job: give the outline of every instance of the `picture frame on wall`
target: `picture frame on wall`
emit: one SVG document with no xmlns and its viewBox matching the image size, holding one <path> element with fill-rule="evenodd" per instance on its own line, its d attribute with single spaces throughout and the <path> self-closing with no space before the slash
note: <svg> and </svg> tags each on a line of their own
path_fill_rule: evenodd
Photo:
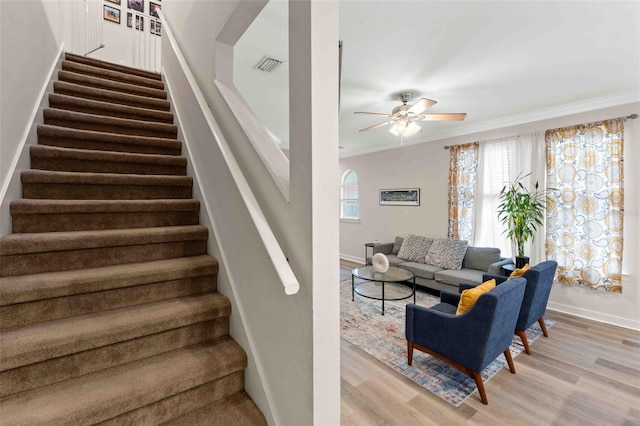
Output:
<svg viewBox="0 0 640 426">
<path fill-rule="evenodd" d="M 127 27 L 132 28 L 133 28 L 133 14 L 130 12 L 128 12 L 127 15 Z"/>
<path fill-rule="evenodd" d="M 420 188 L 404 188 L 402 189 L 379 189 L 379 205 L 402 206 L 420 206 Z"/>
<path fill-rule="evenodd" d="M 120 9 L 107 5 L 103 5 L 103 19 L 112 22 L 119 24 L 120 24 L 120 13 L 121 13 Z"/>
<path fill-rule="evenodd" d="M 128 1 L 127 6 L 130 9 L 135 10 L 139 12 L 144 13 L 144 0 L 126 0 Z"/>
<path fill-rule="evenodd" d="M 135 29 L 140 31 L 144 31 L 144 17 L 137 15 L 136 14 L 135 21 Z"/>
<path fill-rule="evenodd" d="M 161 22 L 159 21 L 151 20 L 150 29 L 151 34 L 158 35 L 156 36 L 161 36 Z"/>
<path fill-rule="evenodd" d="M 161 8 L 161 5 L 153 2 L 150 2 L 149 5 L 149 14 L 154 17 L 157 18 L 159 18 L 158 10 L 162 9 Z"/>
<path fill-rule="evenodd" d="M 105 1 L 119 5 L 121 5 L 121 0 L 105 0 Z"/>
</svg>

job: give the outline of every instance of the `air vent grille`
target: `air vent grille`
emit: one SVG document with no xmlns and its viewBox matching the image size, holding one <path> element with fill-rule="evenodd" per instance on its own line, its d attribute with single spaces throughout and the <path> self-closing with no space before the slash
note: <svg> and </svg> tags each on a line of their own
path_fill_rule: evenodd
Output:
<svg viewBox="0 0 640 426">
<path fill-rule="evenodd" d="M 258 64 L 253 68 L 265 72 L 270 73 L 274 72 L 281 64 L 282 66 L 283 61 L 267 56 L 266 56 L 258 62 Z"/>
</svg>

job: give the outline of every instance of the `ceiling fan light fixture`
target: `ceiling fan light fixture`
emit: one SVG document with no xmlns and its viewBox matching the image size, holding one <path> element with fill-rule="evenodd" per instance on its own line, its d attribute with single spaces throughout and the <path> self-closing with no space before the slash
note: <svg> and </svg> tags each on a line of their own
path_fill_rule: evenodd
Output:
<svg viewBox="0 0 640 426">
<path fill-rule="evenodd" d="M 422 128 L 414 122 L 410 122 L 405 131 L 403 135 L 407 137 L 412 136 L 422 131 Z"/>
<path fill-rule="evenodd" d="M 423 129 L 414 122 L 408 122 L 405 120 L 400 120 L 393 126 L 388 130 L 396 136 L 401 136 L 408 137 L 414 135 Z"/>
</svg>

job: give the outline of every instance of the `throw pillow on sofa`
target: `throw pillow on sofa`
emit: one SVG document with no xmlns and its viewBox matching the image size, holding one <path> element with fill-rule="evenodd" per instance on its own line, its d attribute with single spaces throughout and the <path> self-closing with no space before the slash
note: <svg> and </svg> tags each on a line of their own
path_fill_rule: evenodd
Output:
<svg viewBox="0 0 640 426">
<path fill-rule="evenodd" d="M 424 263 L 425 257 L 428 252 L 434 239 L 410 234 L 404 239 L 397 258 L 410 262 L 419 262 Z"/>
<path fill-rule="evenodd" d="M 403 237 L 396 236 L 395 239 L 391 254 L 398 255 L 399 252 L 402 246 L 404 239 Z"/>
<path fill-rule="evenodd" d="M 465 254 L 462 267 L 468 269 L 472 269 L 487 272 L 492 264 L 500 261 L 500 249 L 488 247 L 475 247 L 469 246 Z"/>
<path fill-rule="evenodd" d="M 451 238 L 436 238 L 433 242 L 425 258 L 425 263 L 437 266 L 445 269 L 458 270 L 462 268 L 462 264 L 467 248 L 468 243 L 466 240 L 462 240 Z"/>
</svg>

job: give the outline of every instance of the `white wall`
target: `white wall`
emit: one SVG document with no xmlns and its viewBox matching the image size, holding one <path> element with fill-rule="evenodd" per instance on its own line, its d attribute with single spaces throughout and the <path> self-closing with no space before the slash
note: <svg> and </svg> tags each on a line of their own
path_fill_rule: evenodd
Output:
<svg viewBox="0 0 640 426">
<path fill-rule="evenodd" d="M 249 352 L 250 364 L 247 370 L 246 388 L 272 425 L 339 424 L 339 334 L 337 210 L 338 169 L 337 148 L 337 50 L 333 41 L 337 39 L 337 11 L 335 2 L 292 2 L 298 48 L 305 52 L 296 59 L 296 70 L 291 77 L 296 87 L 290 99 L 297 115 L 291 130 L 299 141 L 291 150 L 291 179 L 289 204 L 285 199 L 214 84 L 216 38 L 239 2 L 165 1 L 162 6 L 165 17 L 201 89 L 253 190 L 300 283 L 299 294 L 286 296 L 236 190 L 208 132 L 195 121 L 198 115 L 192 104 L 184 103 L 188 114 L 181 117 L 199 185 L 205 198 L 209 199 L 208 216 L 212 224 L 210 251 L 225 263 L 219 275 L 219 290 L 232 299 L 231 335 Z M 168 81 L 174 81 L 173 59 L 165 55 Z M 180 97 L 188 92 L 179 84 L 171 90 Z M 336 91 L 326 91 L 327 84 L 335 84 Z M 183 102 L 174 95 L 174 103 Z"/>
<path fill-rule="evenodd" d="M 348 157 L 340 160 L 340 175 L 351 168 L 359 175 L 360 223 L 340 222 L 340 252 L 342 258 L 360 261 L 364 259 L 364 243 L 376 240 L 383 242 L 392 241 L 396 235 L 404 236 L 409 233 L 436 237 L 447 236 L 447 196 L 449 151 L 444 146 L 503 137 L 594 121 L 640 113 L 640 104 L 635 103 L 617 107 L 609 108 L 516 126 L 422 144 L 416 144 L 360 156 Z M 554 286 L 549 304 L 549 308 L 631 328 L 640 329 L 640 240 L 636 237 L 640 231 L 640 173 L 637 167 L 628 167 L 640 163 L 640 119 L 625 122 L 625 231 L 623 269 L 623 294 L 607 294 L 603 292 L 560 284 Z M 410 188 L 417 187 L 421 189 L 421 206 L 414 207 L 378 206 L 378 190 L 385 188 Z"/>
</svg>

